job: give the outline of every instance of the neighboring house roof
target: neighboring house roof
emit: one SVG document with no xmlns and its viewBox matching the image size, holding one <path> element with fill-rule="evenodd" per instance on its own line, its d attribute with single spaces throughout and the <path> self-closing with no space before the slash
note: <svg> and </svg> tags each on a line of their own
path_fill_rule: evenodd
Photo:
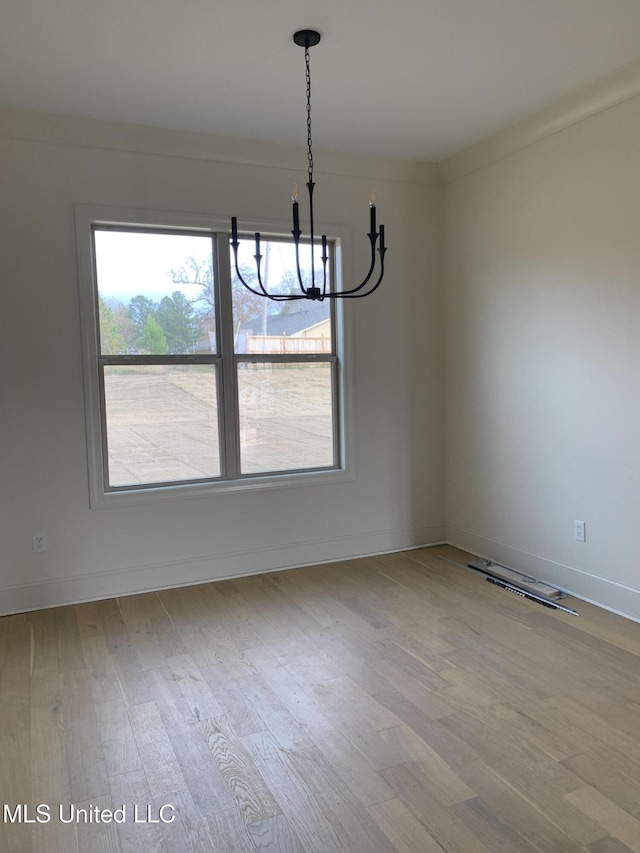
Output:
<svg viewBox="0 0 640 853">
<path fill-rule="evenodd" d="M 329 308 L 326 303 L 314 302 L 301 302 L 296 303 L 296 309 L 277 314 L 267 316 L 267 335 L 272 336 L 292 335 L 327 320 L 329 315 Z M 256 335 L 262 334 L 262 316 L 251 319 L 242 324 L 239 331 Z M 301 303 L 301 307 L 297 307 Z"/>
</svg>

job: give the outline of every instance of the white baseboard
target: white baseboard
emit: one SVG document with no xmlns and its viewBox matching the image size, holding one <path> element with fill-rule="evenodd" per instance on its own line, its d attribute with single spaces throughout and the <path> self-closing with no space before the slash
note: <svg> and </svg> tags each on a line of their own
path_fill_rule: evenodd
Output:
<svg viewBox="0 0 640 853">
<path fill-rule="evenodd" d="M 451 525 L 445 525 L 445 537 L 449 544 L 485 559 L 489 559 L 533 576 L 550 584 L 580 599 L 636 621 L 640 621 L 640 589 L 633 588 L 568 565 L 545 558 Z"/>
<path fill-rule="evenodd" d="M 581 570 L 450 525 L 436 524 L 420 528 L 389 530 L 295 543 L 281 546 L 210 555 L 179 561 L 134 566 L 88 574 L 42 580 L 0 588 L 0 615 L 4 615 L 82 602 L 275 571 L 447 543 L 485 559 L 491 559 L 544 580 L 580 599 L 640 622 L 640 589 L 632 588 Z"/>
<path fill-rule="evenodd" d="M 296 543 L 273 547 L 210 555 L 179 561 L 133 566 L 89 574 L 76 575 L 13 585 L 0 588 L 0 615 L 4 615 L 82 602 L 263 573 L 273 571 L 411 549 L 442 543 L 444 539 L 444 525 L 437 524 L 420 528 L 387 530 Z"/>
</svg>

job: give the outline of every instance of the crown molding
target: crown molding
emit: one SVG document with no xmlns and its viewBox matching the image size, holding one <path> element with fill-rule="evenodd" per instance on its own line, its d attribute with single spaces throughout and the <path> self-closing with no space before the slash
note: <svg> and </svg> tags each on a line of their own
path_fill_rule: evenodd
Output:
<svg viewBox="0 0 640 853">
<path fill-rule="evenodd" d="M 208 135 L 191 132 L 30 111 L 0 109 L 0 138 L 80 147 L 128 152 L 278 169 L 299 170 L 306 168 L 307 151 L 305 146 L 259 142 L 220 135 Z M 439 169 L 435 163 L 383 158 L 319 149 L 316 152 L 317 174 L 395 181 L 436 186 L 440 183 Z"/>
<path fill-rule="evenodd" d="M 560 99 L 550 106 L 439 163 L 441 183 L 445 185 L 504 158 L 543 139 L 621 103 L 640 95 L 640 60 L 635 60 L 591 84 Z"/>
</svg>

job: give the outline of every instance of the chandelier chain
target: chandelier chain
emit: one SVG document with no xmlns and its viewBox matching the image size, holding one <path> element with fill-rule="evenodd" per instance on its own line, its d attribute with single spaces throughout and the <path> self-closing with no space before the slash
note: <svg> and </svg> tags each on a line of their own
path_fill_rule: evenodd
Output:
<svg viewBox="0 0 640 853">
<path fill-rule="evenodd" d="M 311 82 L 310 69 L 309 46 L 306 42 L 305 47 L 306 85 L 306 90 L 307 102 L 306 106 L 307 116 L 307 130 L 308 160 L 308 177 L 309 183 L 313 183 L 313 161 L 312 146 L 311 123 Z"/>
</svg>

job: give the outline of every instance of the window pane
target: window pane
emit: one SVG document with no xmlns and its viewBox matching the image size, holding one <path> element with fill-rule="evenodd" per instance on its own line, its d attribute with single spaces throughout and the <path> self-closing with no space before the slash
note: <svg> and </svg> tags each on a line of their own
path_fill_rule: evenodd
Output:
<svg viewBox="0 0 640 853">
<path fill-rule="evenodd" d="M 241 362 L 238 366 L 238 382 L 240 425 L 241 469 L 243 474 L 333 466 L 332 369 L 330 363 L 259 363 Z"/>
<path fill-rule="evenodd" d="M 236 275 L 232 257 L 232 278 L 235 353 L 332 353 L 331 313 L 329 300 L 321 301 L 302 300 L 277 302 L 252 293 L 245 288 Z M 298 284 L 293 243 L 275 240 L 261 240 L 260 251 L 263 256 L 261 267 L 262 282 L 268 292 L 274 294 L 295 294 L 301 292 Z M 256 272 L 254 240 L 240 240 L 238 263 L 244 281 L 255 289 L 259 289 Z M 310 251 L 308 245 L 300 245 L 300 259 L 305 287 L 310 285 Z M 321 247 L 317 246 L 314 253 L 316 286 L 322 287 Z M 331 289 L 329 262 L 327 268 L 327 289 Z"/>
<path fill-rule="evenodd" d="M 221 476 L 218 431 L 218 408 L 215 365 L 202 365 L 167 365 L 105 366 L 104 373 L 109 487 L 146 483 L 181 481 Z"/>
<path fill-rule="evenodd" d="M 209 354 L 216 351 L 214 280 L 211 236 L 206 235 L 172 234 L 96 229 L 94 231 L 100 326 L 100 347 L 102 355 L 135 354 Z"/>
</svg>

